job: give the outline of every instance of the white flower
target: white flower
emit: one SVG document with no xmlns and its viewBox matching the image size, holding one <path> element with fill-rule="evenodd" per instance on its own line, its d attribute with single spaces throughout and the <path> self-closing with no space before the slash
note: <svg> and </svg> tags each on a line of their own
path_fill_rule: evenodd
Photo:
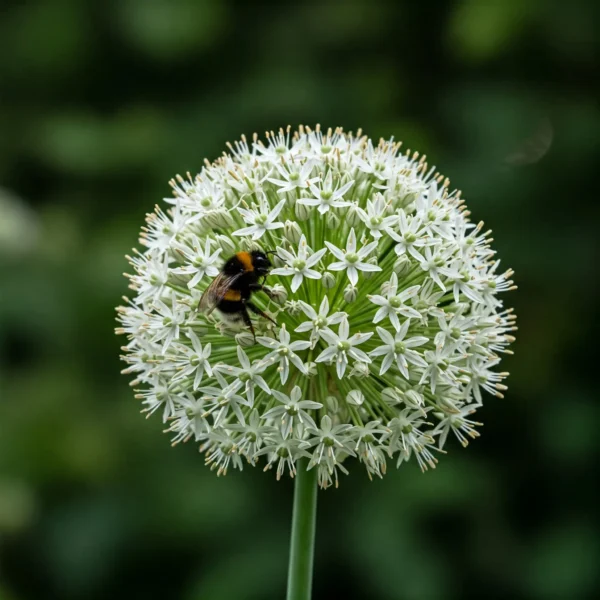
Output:
<svg viewBox="0 0 600 600">
<path fill-rule="evenodd" d="M 348 356 L 357 361 L 370 364 L 371 360 L 366 353 L 355 347 L 365 342 L 373 335 L 373 332 L 367 333 L 357 333 L 349 338 L 349 325 L 348 318 L 345 316 L 341 319 L 337 335 L 328 329 L 322 331 L 321 336 L 330 346 L 322 351 L 316 359 L 316 362 L 330 362 L 335 360 L 337 376 L 341 379 L 345 373 L 348 363 Z"/>
<path fill-rule="evenodd" d="M 280 428 L 282 436 L 285 438 L 289 436 L 296 424 L 300 423 L 305 427 L 317 428 L 314 421 L 308 410 L 317 410 L 324 406 L 320 403 L 308 400 L 301 400 L 302 396 L 302 392 L 299 386 L 295 386 L 289 396 L 281 392 L 274 390 L 272 395 L 284 406 L 277 406 L 268 411 L 263 415 L 263 419 L 271 419 L 275 421 L 280 421 Z"/>
<path fill-rule="evenodd" d="M 169 278 L 169 255 L 165 253 L 162 257 L 151 252 L 147 255 L 136 255 L 129 259 L 137 274 L 129 277 L 132 286 L 137 289 L 136 302 L 143 303 L 160 299 L 167 289 L 167 285 Z"/>
<path fill-rule="evenodd" d="M 245 424 L 245 418 L 241 406 L 249 406 L 249 401 L 237 393 L 242 384 L 238 379 L 229 385 L 218 370 L 214 370 L 214 375 L 218 386 L 205 386 L 198 390 L 203 394 L 202 399 L 206 410 L 202 416 L 205 417 L 212 415 L 214 419 L 213 424 L 213 428 L 218 427 L 225 419 L 228 415 L 230 408 L 241 424 Z"/>
<path fill-rule="evenodd" d="M 440 315 L 437 319 L 440 330 L 435 336 L 434 340 L 435 346 L 443 346 L 448 343 L 453 344 L 467 342 L 468 332 L 475 324 L 475 318 L 467 318 L 463 316 L 464 307 L 460 307 L 455 313 L 450 313 L 450 320 L 448 320 L 446 314 Z"/>
<path fill-rule="evenodd" d="M 416 201 L 416 214 L 420 217 L 424 224 L 425 229 L 431 237 L 435 236 L 449 241 L 454 242 L 451 231 L 451 221 L 449 207 L 447 202 L 443 202 L 435 180 L 432 180 L 426 193 L 424 192 L 419 195 Z"/>
<path fill-rule="evenodd" d="M 287 468 L 289 473 L 292 477 L 296 475 L 295 463 L 298 458 L 305 457 L 309 459 L 310 455 L 306 450 L 308 442 L 291 437 L 285 438 L 278 429 L 269 434 L 265 445 L 261 450 L 256 453 L 257 457 L 267 454 L 268 460 L 265 470 L 269 469 L 277 462 L 276 477 L 279 480 Z"/>
<path fill-rule="evenodd" d="M 178 305 L 176 297 L 173 292 L 170 299 L 171 306 L 158 299 L 154 301 L 156 312 L 149 321 L 148 329 L 153 333 L 151 340 L 155 343 L 163 342 L 162 352 L 165 353 L 170 344 L 175 340 L 179 339 L 180 332 L 180 328 L 186 321 L 186 314 L 183 306 Z"/>
<path fill-rule="evenodd" d="M 433 439 L 429 434 L 425 434 L 422 430 L 423 425 L 430 425 L 423 419 L 423 412 L 407 407 L 400 411 L 399 415 L 390 421 L 387 426 L 390 432 L 383 438 L 387 443 L 390 456 L 398 451 L 398 464 L 407 461 L 414 452 L 421 470 L 426 470 L 427 467 L 435 468 L 437 461 L 431 453 L 431 446 Z"/>
<path fill-rule="evenodd" d="M 262 446 L 266 438 L 276 430 L 272 425 L 261 425 L 261 416 L 257 409 L 253 409 L 246 424 L 235 423 L 228 425 L 228 429 L 234 432 L 238 432 L 241 437 L 236 437 L 236 446 L 240 454 L 244 456 L 254 465 L 258 459 L 258 452 Z"/>
<path fill-rule="evenodd" d="M 445 293 L 446 288 L 440 277 L 440 274 L 444 274 L 442 269 L 443 265 L 447 264 L 451 251 L 449 248 L 443 249 L 436 246 L 433 250 L 431 246 L 424 248 L 424 255 L 419 258 L 421 269 L 427 272 L 429 276 L 440 288 Z"/>
<path fill-rule="evenodd" d="M 206 373 L 208 377 L 212 377 L 212 369 L 209 360 L 211 353 L 211 344 L 207 343 L 203 348 L 199 339 L 195 333 L 190 329 L 186 334 L 192 344 L 191 348 L 183 344 L 177 345 L 177 358 L 172 360 L 177 372 L 173 379 L 173 382 L 194 376 L 192 385 L 193 390 L 197 390 L 204 375 Z"/>
<path fill-rule="evenodd" d="M 386 286 L 386 292 L 385 296 L 380 295 L 368 296 L 369 300 L 374 304 L 380 306 L 373 318 L 373 323 L 377 323 L 388 317 L 395 329 L 399 331 L 401 326 L 398 315 L 403 316 L 408 319 L 413 318 L 420 318 L 421 314 L 413 308 L 406 305 L 406 301 L 418 294 L 421 285 L 413 285 L 398 294 L 398 276 L 393 272 Z"/>
<path fill-rule="evenodd" d="M 311 435 L 310 445 L 314 448 L 308 468 L 318 467 L 318 476 L 320 487 L 328 487 L 334 478 L 336 487 L 338 486 L 337 468 L 346 473 L 348 472 L 342 465 L 342 461 L 347 455 L 351 456 L 355 455 L 352 445 L 352 438 L 350 434 L 352 426 L 348 424 L 339 424 L 334 426 L 330 417 L 326 414 L 321 420 L 321 427 L 310 431 Z"/>
<path fill-rule="evenodd" d="M 482 282 L 477 281 L 478 273 L 469 271 L 462 260 L 455 260 L 449 266 L 440 268 L 439 272 L 447 278 L 447 283 L 452 285 L 453 294 L 456 304 L 461 301 L 461 293 L 470 300 L 477 303 L 484 303 L 484 299 L 479 290 L 482 286 Z"/>
<path fill-rule="evenodd" d="M 389 143 L 383 147 L 381 146 L 374 148 L 372 141 L 368 140 L 367 146 L 364 153 L 364 157 L 359 156 L 356 160 L 356 164 L 359 169 L 365 173 L 371 174 L 379 180 L 378 183 L 387 181 L 393 174 L 394 170 L 398 168 L 397 148 L 395 144 Z"/>
<path fill-rule="evenodd" d="M 280 194 L 293 191 L 297 189 L 306 188 L 313 184 L 318 178 L 309 179 L 314 166 L 314 161 L 307 160 L 301 165 L 291 161 L 286 162 L 282 164 L 277 163 L 275 167 L 281 178 L 268 178 L 268 181 L 279 187 L 277 191 Z"/>
<path fill-rule="evenodd" d="M 434 433 L 439 433 L 439 447 L 442 448 L 446 441 L 449 431 L 452 431 L 463 447 L 467 447 L 469 440 L 466 438 L 476 439 L 480 434 L 475 430 L 475 426 L 481 426 L 482 424 L 466 418 L 476 411 L 472 406 L 467 405 L 461 408 L 458 412 L 444 415 L 434 430 Z"/>
<path fill-rule="evenodd" d="M 388 206 L 382 194 L 377 194 L 374 200 L 368 200 L 366 210 L 358 207 L 357 211 L 361 219 L 375 240 L 381 238 L 384 233 L 393 236 L 396 234 L 391 229 L 397 222 L 399 218 L 395 215 L 391 215 L 385 216 Z"/>
<path fill-rule="evenodd" d="M 182 231 L 189 221 L 189 216 L 185 214 L 182 210 L 179 200 L 172 209 L 167 214 L 158 208 L 146 218 L 147 226 L 140 236 L 140 242 L 149 249 L 150 252 L 154 252 L 161 254 L 169 249 L 177 234 Z"/>
<path fill-rule="evenodd" d="M 428 338 L 424 336 L 414 336 L 408 339 L 404 339 L 409 327 L 410 323 L 407 319 L 403 324 L 398 332 L 393 336 L 386 330 L 377 326 L 377 331 L 384 344 L 376 348 L 370 352 L 370 356 L 384 356 L 380 371 L 380 375 L 386 373 L 395 361 L 400 372 L 407 380 L 409 377 L 408 363 L 421 367 L 426 367 L 427 364 L 421 355 L 411 349 L 422 345 L 428 342 Z"/>
<path fill-rule="evenodd" d="M 435 466 L 451 431 L 463 445 L 477 436 L 475 415 L 488 393 L 501 398 L 507 389 L 500 360 L 514 340 L 515 315 L 504 303 L 505 292 L 514 289 L 511 269 L 501 270 L 486 227 L 471 223 L 461 195 L 416 153 L 400 153 L 400 144 L 392 140 L 374 142 L 364 135 L 317 127 L 281 130 L 228 144 L 229 151 L 194 175 L 172 179 L 173 198 L 150 214 L 140 236 L 143 248 L 128 257 L 134 273 L 128 276 L 133 298 L 117 309 L 117 333 L 125 337 L 121 356 L 144 414 L 161 413 L 173 442 L 197 442 L 207 464 L 219 474 L 257 464 L 294 476 L 300 458 L 308 458 L 322 488 L 338 483 L 338 476 L 361 465 L 370 477 L 385 475 L 388 459 L 397 467 L 412 459 L 424 470 Z M 212 313 L 198 310 L 200 297 L 224 267 L 222 258 L 236 255 L 241 267 L 220 291 L 229 293 Z"/>
<path fill-rule="evenodd" d="M 259 210 L 238 208 L 239 213 L 250 226 L 235 231 L 232 235 L 241 236 L 251 236 L 255 240 L 260 239 L 265 232 L 284 227 L 283 223 L 276 221 L 285 204 L 285 200 L 280 201 L 275 207 L 270 210 L 270 206 L 264 198 L 261 202 Z"/>
<path fill-rule="evenodd" d="M 254 406 L 255 390 L 255 386 L 270 395 L 271 391 L 267 383 L 261 375 L 265 370 L 267 366 L 264 361 L 256 361 L 252 363 L 240 345 L 237 348 L 237 354 L 241 367 L 232 366 L 223 364 L 214 366 L 215 368 L 233 376 L 244 385 L 246 396 L 250 405 Z"/>
<path fill-rule="evenodd" d="M 337 312 L 329 315 L 329 301 L 327 296 L 324 296 L 319 308 L 318 314 L 313 307 L 300 300 L 300 308 L 310 320 L 301 323 L 295 330 L 297 332 L 310 332 L 311 348 L 314 348 L 323 331 L 327 330 L 331 325 L 339 323 L 346 314 L 343 312 Z"/>
<path fill-rule="evenodd" d="M 311 279 L 320 279 L 322 275 L 317 271 L 311 268 L 317 264 L 326 252 L 325 248 L 309 255 L 309 249 L 307 245 L 306 236 L 302 235 L 298 245 L 298 249 L 295 254 L 281 247 L 277 248 L 278 256 L 287 263 L 285 267 L 277 268 L 271 271 L 272 275 L 293 276 L 291 287 L 292 292 L 296 292 L 300 286 L 304 277 Z"/>
<path fill-rule="evenodd" d="M 447 345 L 443 347 L 437 346 L 435 351 L 425 351 L 425 357 L 427 365 L 424 370 L 419 383 L 422 384 L 429 380 L 430 384 L 431 392 L 435 394 L 436 386 L 440 383 L 453 386 L 458 382 L 458 376 L 461 368 L 454 364 L 464 357 L 453 355 L 453 348 Z"/>
<path fill-rule="evenodd" d="M 434 243 L 437 240 L 432 240 L 428 235 L 426 230 L 418 216 L 413 215 L 409 217 L 403 209 L 398 210 L 398 219 L 399 231 L 388 230 L 389 234 L 396 243 L 394 250 L 399 257 L 407 252 L 414 258 L 420 261 L 422 257 L 418 250 Z"/>
<path fill-rule="evenodd" d="M 290 151 L 290 127 L 285 131 L 281 128 L 277 134 L 272 131 L 267 134 L 269 144 L 265 146 L 262 141 L 254 142 L 253 147 L 257 152 L 257 161 L 268 164 L 277 163 L 278 161 L 288 159 L 294 152 L 293 148 Z"/>
<path fill-rule="evenodd" d="M 147 413 L 148 417 L 161 407 L 163 408 L 163 422 L 167 422 L 175 412 L 175 407 L 177 403 L 181 403 L 181 395 L 176 391 L 176 387 L 162 377 L 156 376 L 152 378 L 152 384 L 150 388 L 143 390 L 138 390 L 136 394 L 136 398 L 142 400 L 143 407 L 142 412 Z M 187 394 L 184 394 L 185 399 L 188 399 Z"/>
<path fill-rule="evenodd" d="M 219 273 L 219 269 L 215 265 L 219 259 L 221 248 L 218 248 L 215 252 L 211 253 L 211 240 L 207 237 L 203 250 L 200 241 L 194 234 L 191 239 L 189 246 L 184 244 L 173 242 L 173 248 L 182 255 L 187 262 L 185 266 L 172 269 L 172 273 L 179 275 L 192 275 L 192 279 L 187 284 L 188 288 L 194 288 L 202 279 L 206 275 L 210 277 L 214 277 Z"/>
<path fill-rule="evenodd" d="M 288 380 L 290 362 L 302 373 L 306 375 L 307 371 L 305 366 L 301 358 L 297 356 L 296 352 L 304 350 L 310 347 L 310 342 L 306 341 L 298 341 L 290 342 L 291 338 L 284 324 L 279 331 L 279 341 L 265 336 L 257 337 L 257 341 L 262 345 L 273 350 L 265 356 L 263 360 L 275 362 L 279 361 L 279 370 L 282 385 Z"/>
<path fill-rule="evenodd" d="M 360 250 L 356 251 L 356 235 L 353 227 L 348 236 L 345 251 L 340 249 L 329 242 L 324 242 L 331 253 L 337 258 L 339 262 L 334 262 L 329 265 L 328 269 L 334 271 L 346 270 L 349 279 L 352 285 L 358 284 L 358 271 L 369 272 L 374 272 L 381 271 L 381 267 L 363 261 L 377 246 L 377 242 L 375 241 L 363 246 Z"/>
<path fill-rule="evenodd" d="M 354 182 L 350 181 L 334 190 L 333 177 L 330 169 L 319 187 L 312 182 L 309 188 L 314 197 L 310 198 L 302 198 L 298 199 L 298 203 L 309 206 L 317 206 L 320 214 L 325 214 L 332 208 L 340 208 L 349 206 L 353 203 L 341 199 L 352 186 Z"/>
</svg>

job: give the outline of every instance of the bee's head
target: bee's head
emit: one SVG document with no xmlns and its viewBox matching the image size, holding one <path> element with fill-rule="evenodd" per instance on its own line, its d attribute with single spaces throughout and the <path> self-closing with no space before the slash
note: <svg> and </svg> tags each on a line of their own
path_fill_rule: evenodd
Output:
<svg viewBox="0 0 600 600">
<path fill-rule="evenodd" d="M 252 262 L 254 269 L 257 274 L 262 276 L 267 275 L 272 267 L 272 263 L 266 253 L 261 251 L 253 251 L 251 254 L 252 258 Z"/>
</svg>

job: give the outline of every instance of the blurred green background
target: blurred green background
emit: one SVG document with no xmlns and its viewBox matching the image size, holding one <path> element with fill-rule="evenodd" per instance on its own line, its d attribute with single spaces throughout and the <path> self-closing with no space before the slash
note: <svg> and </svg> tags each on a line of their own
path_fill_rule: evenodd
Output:
<svg viewBox="0 0 600 600">
<path fill-rule="evenodd" d="M 445 600 L 465 598 L 584 599 L 599 591 L 600 539 L 596 492 L 599 409 L 596 381 L 598 326 L 598 181 L 600 122 L 598 107 L 598 13 L 595 2 L 460 0 L 448 2 L 351 0 L 314 3 L 212 0 L 4 1 L 0 21 L 0 374 L 0 600 L 129 598 L 191 600 L 279 600 L 284 596 L 292 486 L 256 469 L 218 479 L 205 468 L 194 444 L 172 449 L 158 419 L 143 420 L 118 360 L 120 341 L 113 336 L 114 308 L 126 290 L 124 254 L 134 246 L 146 212 L 169 193 L 167 180 L 177 172 L 199 171 L 203 157 L 216 158 L 228 140 L 257 131 L 301 123 L 362 128 L 372 137 L 393 136 L 425 154 L 462 190 L 476 221 L 482 219 L 494 230 L 495 246 L 505 266 L 514 267 L 519 290 L 506 298 L 520 316 L 516 354 L 503 363 L 511 375 L 505 400 L 489 398 L 481 413 L 483 436 L 465 451 L 454 443 L 436 471 L 422 475 L 413 464 L 371 484 L 361 469 L 320 497 L 314 598 Z"/>
</svg>

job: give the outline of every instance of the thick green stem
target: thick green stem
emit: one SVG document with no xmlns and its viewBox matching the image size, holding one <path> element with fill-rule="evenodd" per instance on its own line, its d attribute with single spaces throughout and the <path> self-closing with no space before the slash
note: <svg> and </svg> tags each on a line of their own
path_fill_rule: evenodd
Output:
<svg viewBox="0 0 600 600">
<path fill-rule="evenodd" d="M 295 485 L 288 577 L 287 600 L 310 600 L 311 596 L 313 564 L 316 517 L 317 499 L 317 468 L 306 471 L 308 464 L 308 459 L 302 459 L 298 460 Z"/>
</svg>

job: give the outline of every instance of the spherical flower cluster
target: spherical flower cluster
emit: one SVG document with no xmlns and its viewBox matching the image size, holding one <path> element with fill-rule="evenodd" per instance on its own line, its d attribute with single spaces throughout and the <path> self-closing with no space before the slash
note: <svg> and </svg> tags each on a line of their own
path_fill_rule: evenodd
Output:
<svg viewBox="0 0 600 600">
<path fill-rule="evenodd" d="M 389 460 L 398 466 L 413 457 L 422 469 L 435 466 L 450 432 L 464 445 L 478 435 L 473 415 L 483 402 L 483 391 L 502 397 L 504 373 L 497 370 L 502 355 L 513 340 L 514 316 L 498 297 L 513 287 L 510 270 L 502 272 L 481 223 L 472 225 L 459 192 L 449 190 L 449 183 L 414 152 L 400 153 L 400 143 L 382 140 L 376 145 L 363 135 L 302 127 L 295 133 L 289 129 L 234 143 L 215 163 L 206 163 L 198 175 L 175 178 L 168 210 L 158 207 L 148 217 L 140 240 L 145 249 L 129 258 L 134 271 L 129 277 L 134 297 L 118 309 L 119 333 L 128 336 L 123 357 L 146 413 L 161 413 L 175 442 L 194 440 L 220 475 L 247 462 L 294 476 L 299 458 L 308 458 L 308 469 L 316 468 L 321 487 L 337 484 L 339 472 L 347 473 L 354 459 L 363 464 L 369 476 L 383 476 Z M 252 302 L 277 322 L 254 316 L 255 339 L 247 327 L 233 325 L 217 311 L 199 311 L 199 300 L 226 260 L 239 251 L 272 250 L 274 266 L 266 281 L 271 293 L 254 292 Z"/>
</svg>

